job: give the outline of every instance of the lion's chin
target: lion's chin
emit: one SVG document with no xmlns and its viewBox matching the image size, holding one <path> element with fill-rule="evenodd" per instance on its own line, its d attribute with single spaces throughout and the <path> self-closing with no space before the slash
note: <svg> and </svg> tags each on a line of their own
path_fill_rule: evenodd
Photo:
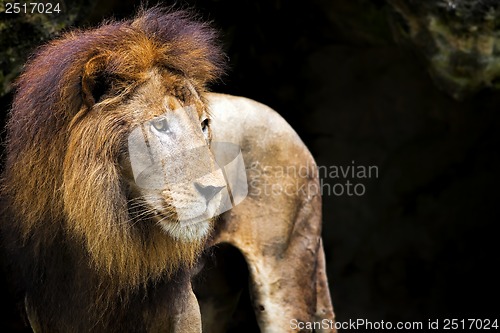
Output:
<svg viewBox="0 0 500 333">
<path fill-rule="evenodd" d="M 160 222 L 161 228 L 170 236 L 175 239 L 179 241 L 188 242 L 192 242 L 199 241 L 207 237 L 210 232 L 212 227 L 212 223 L 211 219 L 198 221 L 193 219 L 193 221 L 174 222 Z"/>
</svg>

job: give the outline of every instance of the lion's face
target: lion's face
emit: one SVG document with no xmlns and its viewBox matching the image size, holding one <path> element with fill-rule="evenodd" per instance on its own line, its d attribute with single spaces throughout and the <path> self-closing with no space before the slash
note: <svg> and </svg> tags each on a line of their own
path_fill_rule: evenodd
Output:
<svg viewBox="0 0 500 333">
<path fill-rule="evenodd" d="M 209 148 L 211 135 L 209 114 L 202 100 L 192 84 L 187 80 L 174 74 L 155 70 L 148 73 L 148 78 L 136 90 L 121 108 L 120 112 L 130 116 L 130 129 L 126 143 L 127 149 L 124 149 L 119 162 L 127 188 L 128 205 L 133 223 L 147 216 L 163 229 L 170 236 L 181 241 L 197 241 L 208 235 L 212 227 L 213 220 L 216 215 L 223 199 L 226 185 L 224 177 Z"/>
</svg>

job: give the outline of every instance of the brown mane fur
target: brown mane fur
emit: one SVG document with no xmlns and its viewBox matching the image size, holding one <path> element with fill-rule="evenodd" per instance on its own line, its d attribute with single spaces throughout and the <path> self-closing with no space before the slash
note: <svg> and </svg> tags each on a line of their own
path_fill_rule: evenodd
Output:
<svg viewBox="0 0 500 333">
<path fill-rule="evenodd" d="M 203 92 L 206 83 L 216 78 L 221 72 L 222 56 L 215 44 L 213 31 L 204 24 L 192 20 L 186 12 L 167 11 L 156 8 L 141 12 L 134 20 L 108 23 L 92 30 L 71 32 L 41 48 L 26 66 L 17 83 L 17 89 L 7 127 L 6 161 L 2 184 L 3 216 L 2 229 L 8 230 L 13 260 L 18 260 L 22 268 L 24 281 L 35 302 L 69 292 L 67 304 L 74 301 L 91 304 L 100 298 L 99 311 L 113 305 L 113 298 L 120 294 L 122 302 L 130 294 L 144 286 L 170 278 L 184 267 L 190 267 L 195 261 L 203 244 L 181 244 L 168 237 L 157 228 L 131 226 L 127 208 L 127 199 L 117 160 L 128 130 L 126 117 L 114 111 L 114 107 L 145 79 L 145 73 L 154 67 L 170 70 L 189 78 L 198 91 Z M 98 76 L 113 81 L 113 88 L 118 94 L 104 102 L 99 113 L 90 112 L 95 102 L 90 91 Z M 66 290 L 64 283 L 68 280 L 81 291 Z M 45 309 L 45 315 L 49 317 L 58 315 L 56 310 Z M 93 283 L 99 287 L 91 291 Z"/>
</svg>

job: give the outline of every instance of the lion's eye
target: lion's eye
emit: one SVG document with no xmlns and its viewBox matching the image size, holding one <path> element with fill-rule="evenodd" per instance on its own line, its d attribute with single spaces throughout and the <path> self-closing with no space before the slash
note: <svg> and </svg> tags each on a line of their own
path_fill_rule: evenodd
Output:
<svg viewBox="0 0 500 333">
<path fill-rule="evenodd" d="M 169 127 L 166 119 L 158 119 L 152 121 L 152 125 L 156 131 L 157 130 L 159 132 L 165 133 L 169 132 Z"/>
<path fill-rule="evenodd" d="M 201 122 L 201 127 L 203 132 L 205 136 L 208 136 L 209 120 L 210 119 L 206 119 Z"/>
</svg>

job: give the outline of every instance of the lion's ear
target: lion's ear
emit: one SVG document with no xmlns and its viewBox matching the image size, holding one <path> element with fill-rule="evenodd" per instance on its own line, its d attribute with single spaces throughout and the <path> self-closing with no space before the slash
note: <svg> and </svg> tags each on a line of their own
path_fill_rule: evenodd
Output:
<svg viewBox="0 0 500 333">
<path fill-rule="evenodd" d="M 91 107 L 101 99 L 108 89 L 108 83 L 105 74 L 106 57 L 102 55 L 98 55 L 93 57 L 86 63 L 82 77 L 82 83 L 81 81 L 83 99 L 84 103 L 89 107 Z"/>
</svg>

